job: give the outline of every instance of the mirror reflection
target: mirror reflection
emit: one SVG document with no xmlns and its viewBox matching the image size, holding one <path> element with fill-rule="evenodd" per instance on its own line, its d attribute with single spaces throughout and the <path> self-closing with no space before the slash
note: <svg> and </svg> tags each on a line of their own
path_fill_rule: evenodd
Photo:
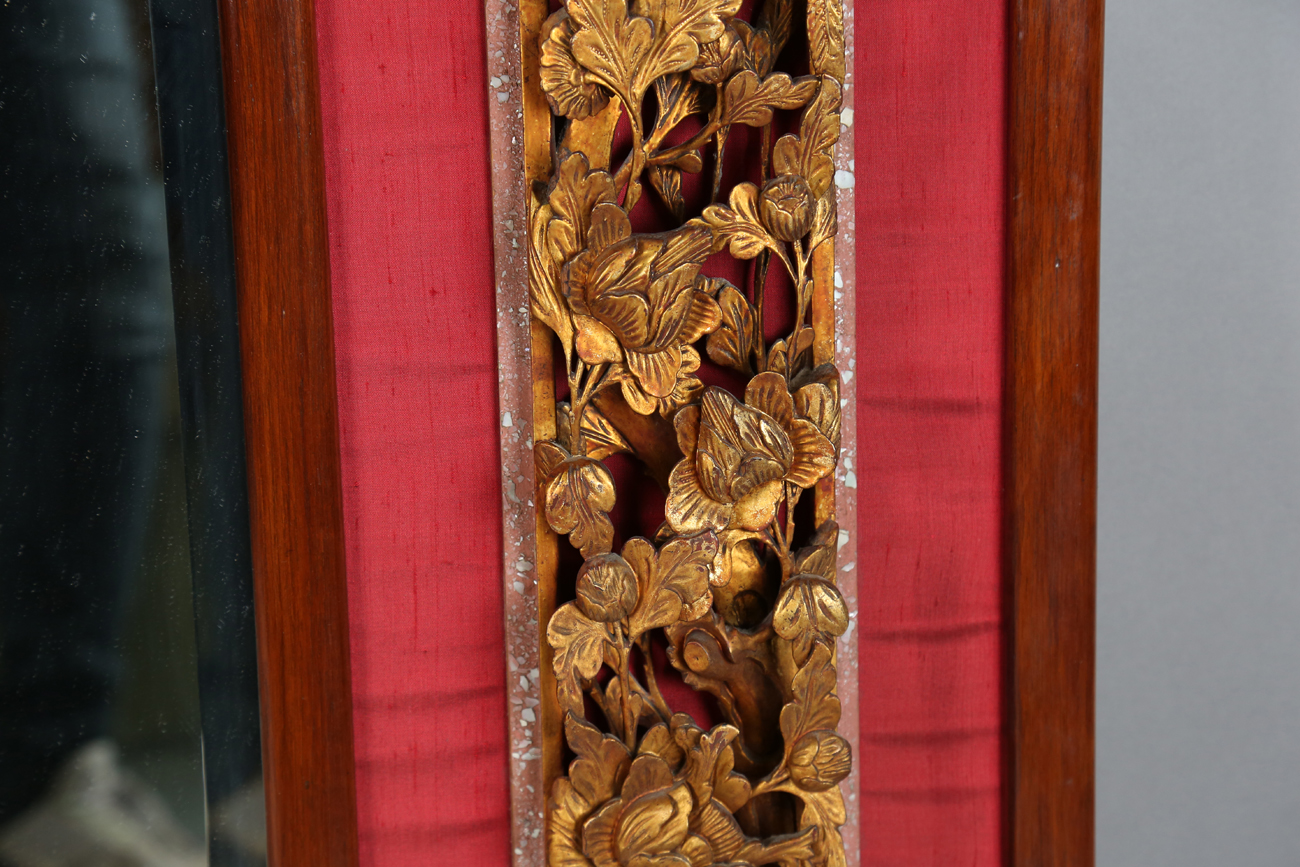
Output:
<svg viewBox="0 0 1300 867">
<path fill-rule="evenodd" d="M 0 7 L 0 863 L 8 867 L 185 867 L 265 864 L 265 823 L 258 742 L 255 661 L 247 564 L 239 417 L 223 405 L 238 395 L 237 370 L 198 361 L 197 348 L 217 346 L 208 356 L 235 359 L 231 277 L 220 266 L 228 219 L 213 188 L 226 178 L 213 144 L 224 142 L 219 102 L 203 78 L 219 80 L 214 27 L 193 29 L 194 13 L 160 1 L 153 13 L 170 43 L 152 44 L 147 0 L 11 0 Z M 211 63 L 155 92 L 154 53 L 174 57 L 180 37 L 207 40 Z M 179 130 L 181 115 L 204 136 L 207 152 Z M 185 192 L 208 194 L 181 214 Z"/>
</svg>

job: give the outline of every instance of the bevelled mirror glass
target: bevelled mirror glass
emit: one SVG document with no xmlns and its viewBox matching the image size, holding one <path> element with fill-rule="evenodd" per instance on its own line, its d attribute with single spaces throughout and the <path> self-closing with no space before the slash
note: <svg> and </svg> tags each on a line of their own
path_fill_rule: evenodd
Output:
<svg viewBox="0 0 1300 867">
<path fill-rule="evenodd" d="M 0 6 L 0 862 L 7 867 L 178 867 L 265 864 L 266 851 L 242 423 L 220 61 L 215 5 L 197 0 L 11 0 Z"/>
</svg>

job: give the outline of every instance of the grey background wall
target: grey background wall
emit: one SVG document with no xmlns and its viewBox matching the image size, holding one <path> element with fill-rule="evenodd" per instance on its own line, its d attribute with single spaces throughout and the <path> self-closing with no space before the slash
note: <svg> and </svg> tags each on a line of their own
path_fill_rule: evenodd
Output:
<svg viewBox="0 0 1300 867">
<path fill-rule="evenodd" d="M 1104 112 L 1099 507 L 1097 838 L 1099 867 L 1300 866 L 1300 0 L 1109 0 L 1106 11 Z"/>
</svg>

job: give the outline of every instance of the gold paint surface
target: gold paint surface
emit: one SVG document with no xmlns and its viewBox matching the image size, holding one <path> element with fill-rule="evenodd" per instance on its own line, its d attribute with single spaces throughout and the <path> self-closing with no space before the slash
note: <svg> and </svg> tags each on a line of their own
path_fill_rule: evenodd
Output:
<svg viewBox="0 0 1300 867">
<path fill-rule="evenodd" d="M 836 470 L 841 458 L 841 375 L 836 365 L 835 246 L 839 200 L 835 161 L 846 72 L 844 13 L 837 0 L 809 0 L 799 22 L 793 0 L 763 0 L 750 20 L 739 19 L 740 0 L 572 0 L 544 20 L 546 3 L 529 0 L 519 7 L 533 389 L 541 687 L 540 721 L 548 865 L 777 864 L 844 867 L 846 807 L 840 785 L 852 770 L 850 738 L 840 734 L 836 640 L 851 628 L 851 609 L 839 587 Z M 605 459 L 623 454 L 666 489 L 663 521 L 616 545 L 618 484 Z M 657 683 L 659 654 L 690 688 L 711 695 L 723 719 L 713 726 L 674 709 Z M 764 152 L 743 181 L 724 188 L 727 140 L 742 125 L 760 134 Z M 789 277 L 793 326 L 773 340 L 764 328 L 766 283 L 777 269 Z M 742 286 L 706 274 L 706 260 L 720 253 L 753 264 Z M 557 599 L 562 545 L 581 555 L 571 602 Z M 809 75 L 775 69 L 784 48 L 794 39 L 806 41 Z M 744 385 L 734 391 L 703 384 L 702 365 L 725 369 Z M 694 209 L 682 181 L 697 174 L 709 202 Z M 800 498 L 813 490 L 812 526 L 800 527 Z M 647 199 L 672 225 L 644 226 Z M 567 400 L 556 403 L 556 380 L 567 385 Z"/>
</svg>

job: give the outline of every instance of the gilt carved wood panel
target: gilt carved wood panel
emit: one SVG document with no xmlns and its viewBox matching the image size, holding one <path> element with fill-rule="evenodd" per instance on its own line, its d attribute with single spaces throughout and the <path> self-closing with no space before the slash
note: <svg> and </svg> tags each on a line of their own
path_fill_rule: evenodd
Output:
<svg viewBox="0 0 1300 867">
<path fill-rule="evenodd" d="M 514 853 L 519 865 L 845 865 L 858 863 L 856 781 L 857 690 L 852 383 L 852 251 L 852 9 L 834 0 L 570 0 L 566 3 L 488 1 L 499 342 Z"/>
</svg>

